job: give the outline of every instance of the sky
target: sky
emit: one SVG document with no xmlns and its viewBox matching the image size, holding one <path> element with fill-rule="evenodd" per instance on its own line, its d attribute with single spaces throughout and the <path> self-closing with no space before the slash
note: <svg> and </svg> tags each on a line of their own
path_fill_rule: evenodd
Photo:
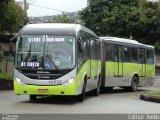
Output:
<svg viewBox="0 0 160 120">
<path fill-rule="evenodd" d="M 81 10 L 81 9 L 86 7 L 87 5 L 87 0 L 27 0 L 29 3 L 37 5 L 46 7 L 59 10 L 66 12 L 73 12 Z M 49 9 L 39 7 L 31 5 L 29 5 L 28 14 L 28 16 L 34 17 L 41 16 L 54 15 L 62 13 L 62 12 Z M 23 2 L 23 0 L 17 0 L 15 1 L 19 1 Z"/>
</svg>

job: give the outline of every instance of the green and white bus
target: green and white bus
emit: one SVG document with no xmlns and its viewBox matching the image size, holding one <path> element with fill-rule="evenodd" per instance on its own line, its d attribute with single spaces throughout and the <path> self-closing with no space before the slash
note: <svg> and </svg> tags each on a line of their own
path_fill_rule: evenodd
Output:
<svg viewBox="0 0 160 120">
<path fill-rule="evenodd" d="M 76 24 L 51 24 L 47 23 L 45 24 L 29 24 L 25 26 L 19 31 L 17 39 L 16 50 L 16 56 L 14 74 L 14 90 L 15 94 L 20 95 L 30 95 L 30 100 L 35 100 L 37 96 L 57 95 L 76 96 L 80 102 L 84 100 L 85 92 L 89 91 L 94 90 L 95 95 L 99 95 L 99 89 L 101 81 L 101 51 L 100 49 L 101 43 L 98 37 L 95 33 L 83 26 Z"/>
<path fill-rule="evenodd" d="M 142 44 L 134 40 L 112 37 L 101 37 L 102 42 L 103 40 L 102 50 L 103 54 L 102 59 L 102 87 L 107 87 L 108 89 L 112 89 L 116 86 L 121 87 L 127 90 L 136 91 L 139 86 L 146 86 L 153 85 L 154 78 L 155 74 L 154 53 L 154 47 L 149 45 Z"/>
</svg>

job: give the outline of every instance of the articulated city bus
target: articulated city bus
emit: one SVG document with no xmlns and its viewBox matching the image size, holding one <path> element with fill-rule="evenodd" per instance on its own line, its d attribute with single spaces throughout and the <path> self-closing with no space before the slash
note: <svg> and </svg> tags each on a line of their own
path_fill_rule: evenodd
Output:
<svg viewBox="0 0 160 120">
<path fill-rule="evenodd" d="M 101 43 L 98 37 L 95 33 L 88 29 L 80 25 L 76 24 L 30 24 L 25 26 L 19 31 L 17 39 L 16 50 L 16 56 L 14 74 L 14 90 L 15 94 L 22 95 L 30 95 L 30 100 L 35 100 L 37 96 L 57 95 L 76 96 L 78 101 L 83 101 L 86 91 L 94 90 L 95 95 L 98 96 L 99 92 L 101 76 L 101 51 L 100 49 Z"/>
<path fill-rule="evenodd" d="M 136 41 L 127 39 L 111 37 L 103 37 L 99 38 L 95 33 L 88 29 L 80 25 L 76 24 L 30 24 L 25 26 L 19 31 L 17 39 L 16 50 L 16 56 L 14 74 L 14 90 L 15 94 L 22 95 L 29 95 L 31 100 L 35 100 L 37 96 L 58 95 L 65 96 L 76 96 L 78 101 L 83 101 L 85 96 L 85 92 L 93 90 L 95 95 L 98 96 L 100 88 L 104 88 L 113 89 L 113 87 L 118 86 L 123 88 L 127 90 L 136 91 L 139 86 L 143 86 L 152 85 L 154 78 L 155 74 L 154 55 L 154 47 L 152 46 L 139 43 Z"/>
<path fill-rule="evenodd" d="M 101 37 L 102 41 L 103 41 L 102 50 L 103 54 L 102 59 L 102 85 L 103 87 L 107 87 L 109 89 L 113 89 L 114 86 L 118 86 L 131 91 L 136 91 L 138 87 L 138 86 L 142 86 L 153 85 L 153 82 L 155 74 L 154 55 L 154 47 L 149 45 L 142 44 L 136 41 L 127 39 L 112 37 Z"/>
</svg>

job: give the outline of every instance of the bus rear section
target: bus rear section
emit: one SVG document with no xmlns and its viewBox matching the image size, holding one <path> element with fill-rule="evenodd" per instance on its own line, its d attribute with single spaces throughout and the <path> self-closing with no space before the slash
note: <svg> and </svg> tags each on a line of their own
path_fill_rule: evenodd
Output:
<svg viewBox="0 0 160 120">
<path fill-rule="evenodd" d="M 153 85 L 155 73 L 154 56 L 154 47 L 152 46 L 147 45 L 139 43 L 136 41 L 127 39 L 111 37 L 104 37 L 103 40 L 103 65 L 101 66 L 104 66 L 103 69 L 104 78 L 102 83 L 105 83 L 102 85 L 110 89 L 113 89 L 113 87 L 118 86 L 131 91 L 135 91 L 141 86 L 146 86 Z"/>
</svg>

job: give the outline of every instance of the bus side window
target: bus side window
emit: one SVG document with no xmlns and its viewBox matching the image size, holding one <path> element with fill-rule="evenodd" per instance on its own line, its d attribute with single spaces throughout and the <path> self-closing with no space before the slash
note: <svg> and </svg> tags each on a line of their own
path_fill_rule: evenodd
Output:
<svg viewBox="0 0 160 120">
<path fill-rule="evenodd" d="M 118 60 L 118 48 L 115 44 L 113 47 L 114 49 L 114 61 L 117 62 Z"/>
<path fill-rule="evenodd" d="M 95 55 L 97 61 L 98 60 L 99 60 L 101 56 L 100 57 L 101 54 L 99 50 L 100 48 L 100 44 L 98 40 L 96 38 L 95 43 L 95 53 L 96 57 Z"/>
<path fill-rule="evenodd" d="M 137 48 L 130 48 L 130 58 L 131 62 L 136 63 L 138 62 L 138 55 Z"/>
<path fill-rule="evenodd" d="M 145 51 L 147 52 L 147 64 L 154 64 L 154 57 L 153 50 L 149 50 Z"/>
<path fill-rule="evenodd" d="M 139 48 L 139 63 L 145 63 L 145 49 Z"/>
<path fill-rule="evenodd" d="M 123 55 L 122 50 L 122 46 L 118 45 L 114 45 L 113 47 L 114 51 L 114 61 L 117 62 L 122 62 L 123 61 L 122 57 Z"/>
<path fill-rule="evenodd" d="M 109 61 L 113 60 L 112 53 L 113 53 L 112 50 L 113 52 L 112 48 L 112 44 L 110 44 L 106 43 L 108 44 L 104 43 L 106 44 L 105 47 L 105 60 L 109 60 Z"/>
<path fill-rule="evenodd" d="M 87 44 L 88 39 L 86 35 L 85 37 L 85 34 L 83 34 L 81 35 L 80 33 L 77 44 L 78 48 L 78 63 L 79 65 L 83 63 L 87 60 L 87 55 L 88 57 L 87 53 L 88 43 Z"/>
<path fill-rule="evenodd" d="M 96 47 L 95 44 L 96 46 L 95 41 L 92 37 L 92 40 L 90 40 L 90 51 L 91 59 L 94 60 L 95 60 L 96 56 L 95 53 L 96 49 L 94 48 Z"/>
<path fill-rule="evenodd" d="M 124 49 L 124 59 L 123 57 L 124 62 L 130 62 L 130 55 L 129 48 L 125 46 L 124 45 L 123 51 Z"/>
<path fill-rule="evenodd" d="M 81 42 L 82 41 L 78 40 L 78 49 L 81 54 L 83 52 Z"/>
</svg>

